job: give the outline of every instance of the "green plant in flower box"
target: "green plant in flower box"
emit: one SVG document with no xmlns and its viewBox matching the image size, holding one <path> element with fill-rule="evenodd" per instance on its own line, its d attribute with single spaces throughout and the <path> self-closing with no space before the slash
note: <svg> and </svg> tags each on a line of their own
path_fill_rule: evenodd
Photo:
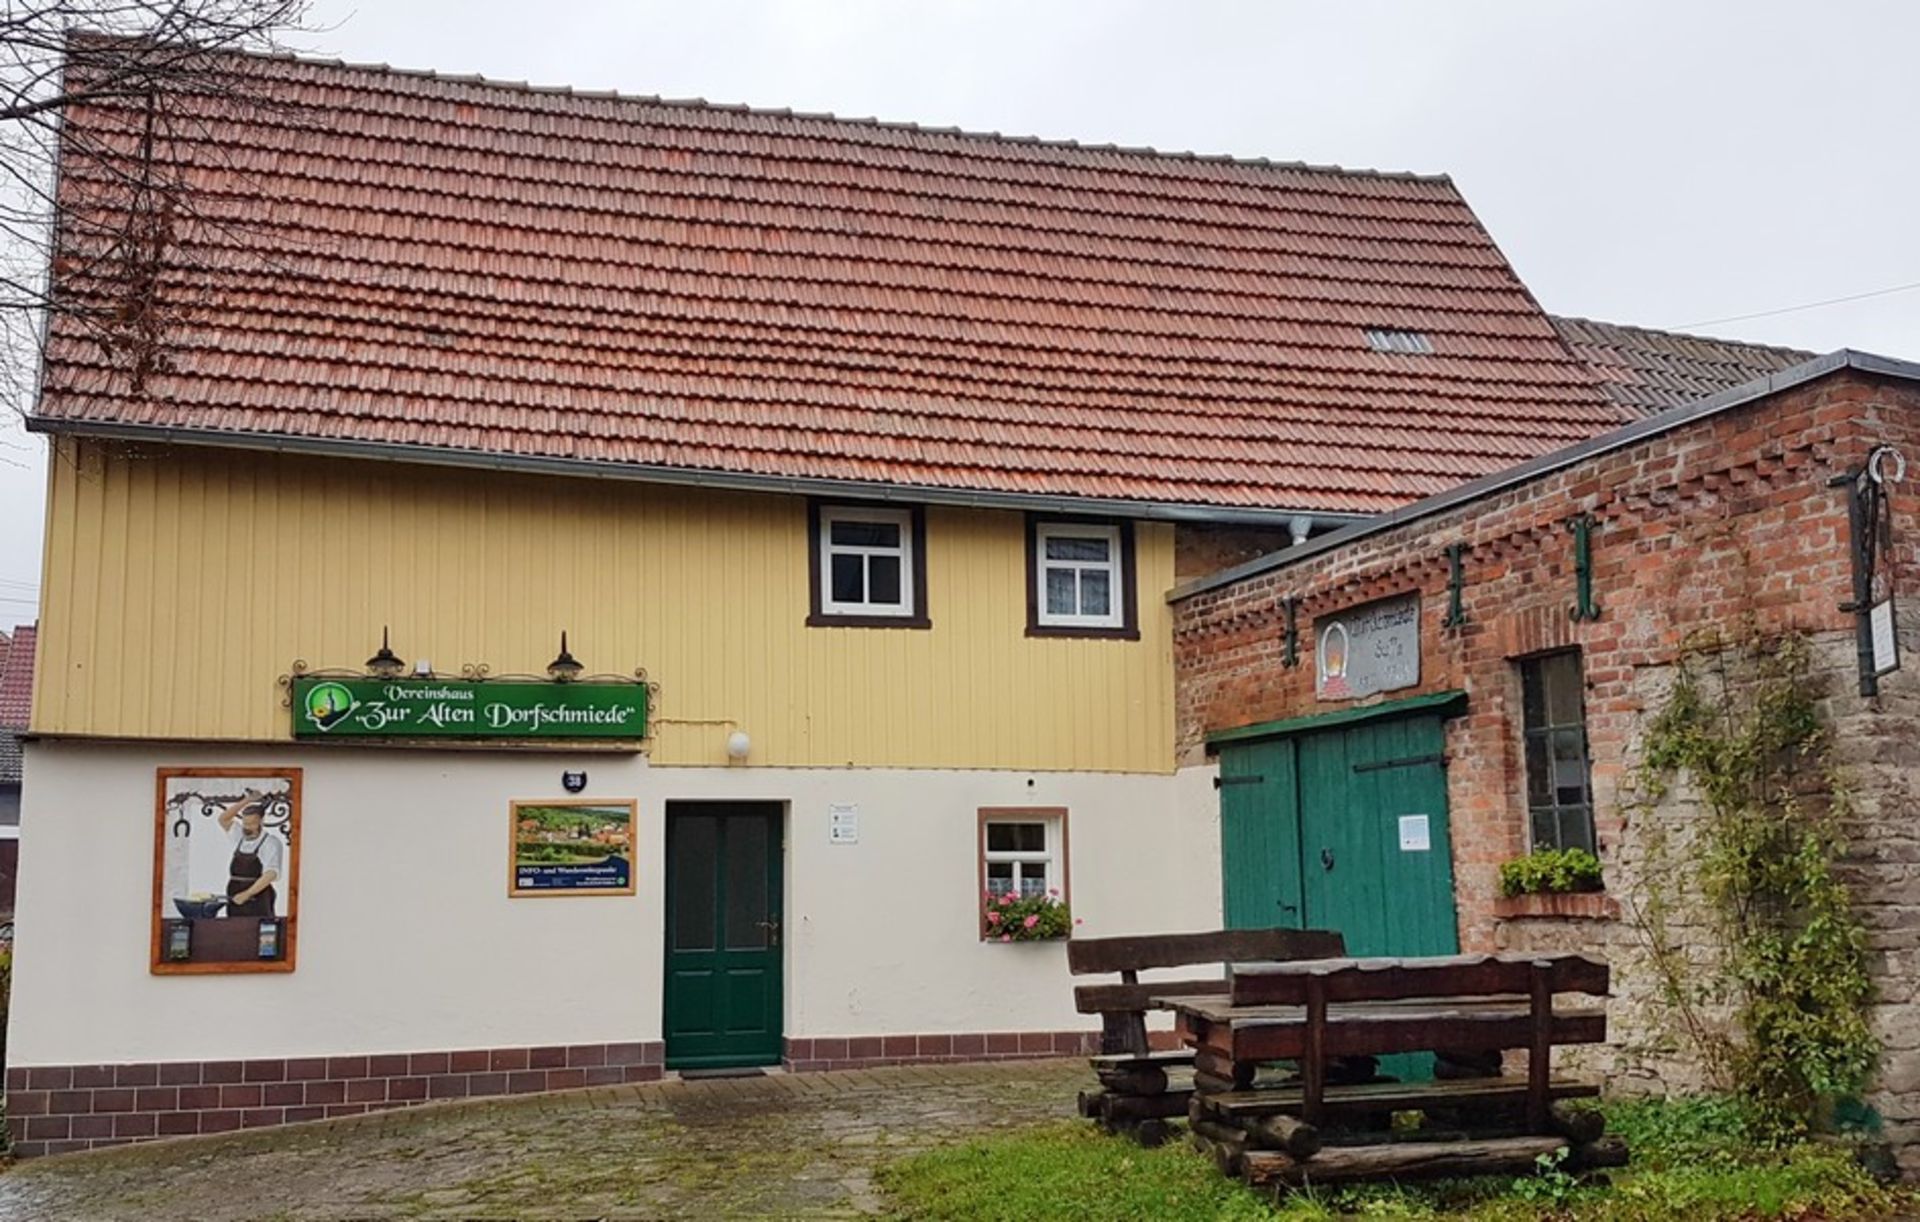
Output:
<svg viewBox="0 0 1920 1222">
<path fill-rule="evenodd" d="M 990 890 L 984 897 L 984 919 L 988 940 L 1004 942 L 1048 940 L 1067 937 L 1074 923 L 1067 904 L 1061 901 L 1056 890 L 1049 890 L 1043 894 L 1021 895 L 1011 892 L 996 894 Z"/>
<path fill-rule="evenodd" d="M 1601 891 L 1603 887 L 1600 861 L 1593 853 L 1577 848 L 1554 850 L 1540 850 L 1502 864 L 1500 874 L 1500 889 L 1503 897 L 1537 894 L 1559 894 Z"/>
</svg>

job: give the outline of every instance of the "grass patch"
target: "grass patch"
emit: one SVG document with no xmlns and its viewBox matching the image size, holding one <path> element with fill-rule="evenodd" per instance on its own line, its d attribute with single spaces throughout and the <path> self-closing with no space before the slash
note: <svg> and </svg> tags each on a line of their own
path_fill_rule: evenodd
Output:
<svg viewBox="0 0 1920 1222">
<path fill-rule="evenodd" d="M 1635 1161 L 1606 1183 L 1583 1182 L 1549 1164 L 1532 1176 L 1357 1187 L 1295 1194 L 1280 1204 L 1220 1175 L 1211 1162 L 1177 1141 L 1152 1152 L 1101 1134 L 1085 1123 L 1059 1123 L 1008 1131 L 910 1156 L 883 1167 L 877 1177 L 897 1218 L 978 1222 L 1086 1219 L 1166 1219 L 1170 1222 L 1307 1222 L 1349 1216 L 1506 1222 L 1551 1218 L 1574 1222 L 1757 1222 L 1764 1219 L 1827 1220 L 1910 1217 L 1920 1213 L 1920 1193 L 1878 1185 L 1842 1147 L 1812 1143 L 1771 1150 L 1751 1142 L 1742 1109 L 1725 1100 L 1627 1101 L 1607 1106 L 1610 1130 L 1627 1138 Z"/>
<path fill-rule="evenodd" d="M 1126 1140 L 1104 1136 L 1087 1124 L 1063 1122 L 1006 1132 L 913 1155 L 882 1167 L 877 1178 L 899 1217 L 930 1220 L 997 1220 L 1100 1219 L 1115 1222 L 1247 1222 L 1272 1218 L 1272 1210 L 1244 1184 L 1224 1178 L 1212 1164 L 1177 1142 L 1156 1150 L 1144 1150 Z"/>
</svg>

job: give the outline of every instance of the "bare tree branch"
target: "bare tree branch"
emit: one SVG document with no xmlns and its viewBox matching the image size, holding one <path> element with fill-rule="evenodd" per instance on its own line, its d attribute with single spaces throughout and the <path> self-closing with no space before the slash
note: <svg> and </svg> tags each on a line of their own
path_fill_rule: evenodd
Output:
<svg viewBox="0 0 1920 1222">
<path fill-rule="evenodd" d="M 308 0 L 0 0 L 0 346 L 0 392 L 16 412 L 31 409 L 44 338 L 56 319 L 60 336 L 94 344 L 131 393 L 140 393 L 150 376 L 168 367 L 173 337 L 219 270 L 209 262 L 244 222 L 205 189 L 224 145 L 209 138 L 213 125 L 239 114 L 270 114 L 277 107 L 256 60 L 234 52 L 275 52 L 283 36 L 302 28 Z"/>
</svg>

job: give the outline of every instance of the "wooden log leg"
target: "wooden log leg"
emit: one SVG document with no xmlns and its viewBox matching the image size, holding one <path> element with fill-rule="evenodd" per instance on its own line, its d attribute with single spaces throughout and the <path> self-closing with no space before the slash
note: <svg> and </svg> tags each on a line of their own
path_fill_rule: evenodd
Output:
<svg viewBox="0 0 1920 1222">
<path fill-rule="evenodd" d="M 1236 1061 L 1221 1055 L 1202 1049 L 1194 1053 L 1194 1067 L 1196 1071 L 1203 1072 L 1216 1077 L 1230 1080 L 1236 1090 L 1250 1089 L 1260 1063 L 1252 1061 Z"/>
<path fill-rule="evenodd" d="M 1090 1118 L 1097 1118 L 1102 1114 L 1103 1102 L 1108 1092 L 1102 1089 L 1088 1089 L 1079 1091 L 1077 1099 L 1077 1109 L 1080 1116 Z"/>
<path fill-rule="evenodd" d="M 1629 1159 L 1629 1149 L 1623 1138 L 1616 1136 L 1605 1136 L 1593 1141 L 1573 1146 L 1568 1161 L 1570 1169 L 1580 1171 L 1627 1166 Z"/>
<path fill-rule="evenodd" d="M 1531 1020 L 1531 1040 L 1529 1052 L 1527 1108 L 1527 1123 L 1531 1133 L 1549 1132 L 1551 1092 L 1552 1008 L 1552 963 L 1537 960 L 1531 966 L 1530 982 Z"/>
<path fill-rule="evenodd" d="M 1157 1148 L 1167 1141 L 1172 1131 L 1167 1121 L 1160 1118 L 1150 1118 L 1139 1122 L 1133 1127 L 1132 1136 L 1137 1143 L 1145 1148 Z"/>
<path fill-rule="evenodd" d="M 1188 1112 L 1192 1093 L 1185 1091 L 1169 1091 L 1159 1095 L 1135 1096 L 1108 1094 L 1101 1102 L 1101 1114 L 1111 1120 L 1131 1123 L 1143 1120 L 1185 1116 Z"/>
<path fill-rule="evenodd" d="M 1127 1054 L 1143 1056 L 1149 1052 L 1144 1013 L 1140 1012 L 1107 1012 L 1102 1014 L 1101 1050 L 1102 1054 Z"/>
<path fill-rule="evenodd" d="M 1599 1140 L 1605 1132 L 1605 1117 L 1599 1110 L 1591 1108 L 1575 1108 L 1564 1102 L 1554 1102 L 1549 1107 L 1548 1131 L 1565 1138 L 1576 1146 L 1588 1145 Z"/>
<path fill-rule="evenodd" d="M 1195 1148 L 1213 1159 L 1223 1175 L 1238 1176 L 1241 1171 L 1242 1161 L 1248 1149 L 1247 1135 L 1228 1126 L 1209 1121 L 1200 1121 L 1192 1123 L 1191 1132 Z"/>
<path fill-rule="evenodd" d="M 1249 1118 L 1243 1124 L 1251 1145 L 1263 1149 L 1284 1151 L 1295 1158 L 1303 1160 L 1311 1158 L 1322 1149 L 1323 1142 L 1318 1128 L 1296 1117 L 1283 1114 L 1274 1114 L 1265 1116 Z"/>
<path fill-rule="evenodd" d="M 1124 1025 L 1122 1036 L 1126 1046 L 1120 1050 L 1144 1056 L 1149 1050 L 1144 1011 L 1135 1010 L 1122 1014 Z M 1138 972 L 1127 968 L 1121 972 L 1122 982 L 1129 985 L 1138 983 Z"/>
<path fill-rule="evenodd" d="M 1323 977 L 1317 975 L 1309 977 L 1307 984 L 1306 1027 L 1301 1069 L 1303 1084 L 1302 1120 L 1315 1125 L 1320 1124 L 1326 1081 L 1325 1036 L 1326 1012 L 1325 982 Z"/>
<path fill-rule="evenodd" d="M 1150 1095 L 1164 1093 L 1169 1085 L 1165 1070 L 1157 1066 L 1148 1065 L 1114 1069 L 1101 1068 L 1096 1070 L 1097 1076 L 1104 1087 L 1112 1093 L 1134 1095 Z"/>
<path fill-rule="evenodd" d="M 1564 1144 L 1556 1137 L 1531 1137 L 1436 1143 L 1409 1143 L 1325 1148 L 1310 1160 L 1300 1160 L 1280 1151 L 1249 1151 L 1243 1158 L 1242 1175 L 1250 1185 L 1278 1184 L 1295 1187 L 1305 1184 L 1334 1184 L 1389 1178 L 1446 1178 L 1496 1174 L 1523 1174 L 1533 1169 L 1537 1158 L 1554 1153 Z"/>
</svg>

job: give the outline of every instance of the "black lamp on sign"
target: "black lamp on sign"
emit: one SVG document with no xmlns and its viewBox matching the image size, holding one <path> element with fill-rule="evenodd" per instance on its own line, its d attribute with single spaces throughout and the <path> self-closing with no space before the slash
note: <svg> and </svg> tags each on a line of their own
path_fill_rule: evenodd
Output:
<svg viewBox="0 0 1920 1222">
<path fill-rule="evenodd" d="M 555 683 L 565 683 L 578 679 L 585 668 L 568 650 L 567 633 L 563 629 L 560 640 L 560 653 L 547 667 L 547 674 Z"/>
<path fill-rule="evenodd" d="M 388 629 L 383 625 L 382 643 L 378 652 L 368 659 L 365 665 L 368 672 L 375 677 L 386 679 L 396 678 L 405 673 L 406 663 L 391 650 L 389 643 Z"/>
</svg>

